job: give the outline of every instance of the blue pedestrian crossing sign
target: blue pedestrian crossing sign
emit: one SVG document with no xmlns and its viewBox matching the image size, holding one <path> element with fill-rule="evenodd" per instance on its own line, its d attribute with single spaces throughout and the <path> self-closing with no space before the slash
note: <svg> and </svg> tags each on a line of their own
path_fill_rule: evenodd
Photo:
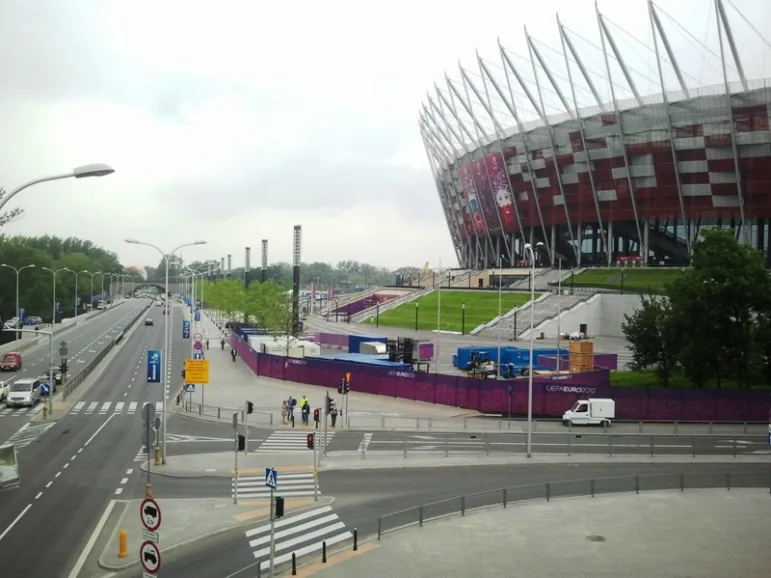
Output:
<svg viewBox="0 0 771 578">
<path fill-rule="evenodd" d="M 149 350 L 147 355 L 147 383 L 160 383 L 162 374 L 161 368 L 162 360 L 162 352 L 159 350 Z"/>
<path fill-rule="evenodd" d="M 196 360 L 204 360 L 203 351 L 197 350 L 193 352 L 193 359 Z"/>
<path fill-rule="evenodd" d="M 40 394 L 44 396 L 50 394 L 50 385 L 46 383 L 44 383 L 40 385 Z"/>
<path fill-rule="evenodd" d="M 191 393 L 195 392 L 195 384 L 186 384 L 184 389 L 185 393 Z"/>
<path fill-rule="evenodd" d="M 265 482 L 265 486 L 273 490 L 277 490 L 277 471 L 272 468 L 266 468 Z"/>
<path fill-rule="evenodd" d="M 183 320 L 182 323 L 182 336 L 185 340 L 190 338 L 190 321 L 188 320 Z"/>
</svg>

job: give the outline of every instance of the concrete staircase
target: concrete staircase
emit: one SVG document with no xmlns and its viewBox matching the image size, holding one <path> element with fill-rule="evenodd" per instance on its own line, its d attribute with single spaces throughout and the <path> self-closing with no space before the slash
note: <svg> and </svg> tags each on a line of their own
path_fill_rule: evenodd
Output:
<svg viewBox="0 0 771 578">
<path fill-rule="evenodd" d="M 327 314 L 327 312 L 332 313 L 339 307 L 344 307 L 346 304 L 358 301 L 369 296 L 373 295 L 382 289 L 381 287 L 377 286 L 364 291 L 349 295 L 344 298 L 330 301 L 325 308 L 321 310 L 319 314 L 323 316 Z"/>
<path fill-rule="evenodd" d="M 556 318 L 558 314 L 570 310 L 592 297 L 585 295 L 563 295 L 560 302 L 560 295 L 549 295 L 548 298 L 536 303 L 534 311 L 534 321 L 533 325 L 537 337 L 539 325 L 551 319 Z M 524 316 L 520 318 L 525 324 L 520 324 L 519 338 L 529 337 L 530 327 L 530 311 L 526 310 Z"/>
<path fill-rule="evenodd" d="M 379 310 L 380 314 L 404 304 L 412 301 L 430 293 L 436 289 L 430 288 L 417 290 L 397 298 L 392 299 L 380 304 Z M 351 321 L 355 323 L 361 323 L 373 317 L 378 313 L 378 306 L 373 306 L 351 316 Z"/>
<path fill-rule="evenodd" d="M 586 268 L 582 268 L 574 270 L 566 269 L 554 269 L 548 268 L 546 269 L 536 269 L 535 274 L 535 290 L 539 292 L 556 290 L 556 287 L 551 286 L 550 283 L 558 283 L 561 279 L 563 283 L 571 277 L 571 275 L 576 275 L 586 270 Z M 514 289 L 518 289 L 529 290 L 529 278 L 514 282 L 510 287 Z"/>
</svg>

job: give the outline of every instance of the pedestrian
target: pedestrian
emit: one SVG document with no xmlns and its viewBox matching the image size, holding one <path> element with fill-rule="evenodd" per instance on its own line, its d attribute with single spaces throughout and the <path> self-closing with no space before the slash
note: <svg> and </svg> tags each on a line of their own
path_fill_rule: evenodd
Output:
<svg viewBox="0 0 771 578">
<path fill-rule="evenodd" d="M 224 337 L 222 337 L 220 342 L 221 344 L 221 350 L 225 351 L 224 350 L 225 345 L 225 341 Z"/>
<path fill-rule="evenodd" d="M 209 348 L 210 342 L 208 337 L 207 336 L 206 343 L 206 349 L 209 350 Z"/>
<path fill-rule="evenodd" d="M 282 402 L 281 416 L 282 414 L 282 424 L 286 425 L 289 413 L 287 399 Z"/>
<path fill-rule="evenodd" d="M 179 406 L 181 402 L 181 392 L 177 394 L 176 399 L 176 405 Z"/>
<path fill-rule="evenodd" d="M 336 406 L 333 402 L 331 413 L 330 412 L 331 420 L 331 428 L 335 428 L 337 416 L 338 416 L 338 411 Z"/>
<path fill-rule="evenodd" d="M 231 355 L 233 363 L 237 362 L 236 361 L 237 354 L 235 349 L 231 349 Z"/>
<path fill-rule="evenodd" d="M 303 425 L 309 425 L 309 420 L 310 406 L 308 405 L 303 405 L 305 406 L 301 406 L 302 414 L 302 421 Z"/>
</svg>

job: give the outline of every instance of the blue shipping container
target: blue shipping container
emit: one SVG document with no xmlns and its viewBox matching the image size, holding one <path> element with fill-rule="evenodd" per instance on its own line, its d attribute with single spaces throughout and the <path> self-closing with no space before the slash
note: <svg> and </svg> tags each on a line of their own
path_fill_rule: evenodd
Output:
<svg viewBox="0 0 771 578">
<path fill-rule="evenodd" d="M 388 356 L 382 355 L 372 355 L 357 353 L 339 353 L 319 356 L 324 359 L 349 363 L 353 363 L 376 366 L 383 367 L 387 367 L 401 371 L 412 371 L 412 365 L 399 362 L 393 362 L 388 360 Z"/>
<path fill-rule="evenodd" d="M 453 356 L 453 365 L 459 369 L 463 370 L 467 370 L 471 369 L 471 354 L 475 352 L 479 353 L 487 359 L 494 362 L 498 361 L 498 347 L 485 346 L 474 348 L 468 347 L 458 348 L 457 354 Z M 518 368 L 528 367 L 530 360 L 530 352 L 529 348 L 521 348 L 513 346 L 508 346 L 500 348 L 500 361 L 501 365 L 506 365 L 510 364 Z M 539 348 L 533 350 L 534 358 L 534 369 L 541 370 L 549 369 L 547 368 L 538 366 L 538 360 L 540 355 L 557 356 L 558 348 Z M 562 349 L 559 355 L 567 357 L 569 354 L 568 350 Z"/>
</svg>

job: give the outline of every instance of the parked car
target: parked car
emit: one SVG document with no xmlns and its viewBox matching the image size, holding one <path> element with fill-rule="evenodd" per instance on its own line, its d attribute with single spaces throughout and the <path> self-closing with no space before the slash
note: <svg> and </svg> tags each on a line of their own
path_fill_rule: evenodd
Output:
<svg viewBox="0 0 771 578">
<path fill-rule="evenodd" d="M 55 368 L 53 371 L 53 382 L 54 388 L 59 385 L 63 383 L 64 378 L 63 374 L 59 368 Z M 45 372 L 38 377 L 42 382 L 46 382 L 50 383 L 50 369 Z"/>
<path fill-rule="evenodd" d="M 21 370 L 23 365 L 23 361 L 21 353 L 17 352 L 10 352 L 6 353 L 0 362 L 0 371 L 17 371 Z"/>
<path fill-rule="evenodd" d="M 21 324 L 20 320 L 16 317 L 7 320 L 4 324 L 4 329 L 16 329 L 21 328 Z"/>
<path fill-rule="evenodd" d="M 38 316 L 29 316 L 24 319 L 23 324 L 26 326 L 33 326 L 42 324 L 42 318 Z"/>
<path fill-rule="evenodd" d="M 39 379 L 22 378 L 11 384 L 9 393 L 5 401 L 6 406 L 10 407 L 21 406 L 26 406 L 33 407 L 40 399 L 40 387 L 41 383 Z"/>
<path fill-rule="evenodd" d="M 154 324 L 153 319 L 149 317 L 145 319 L 144 325 L 147 326 L 153 326 Z"/>
</svg>

